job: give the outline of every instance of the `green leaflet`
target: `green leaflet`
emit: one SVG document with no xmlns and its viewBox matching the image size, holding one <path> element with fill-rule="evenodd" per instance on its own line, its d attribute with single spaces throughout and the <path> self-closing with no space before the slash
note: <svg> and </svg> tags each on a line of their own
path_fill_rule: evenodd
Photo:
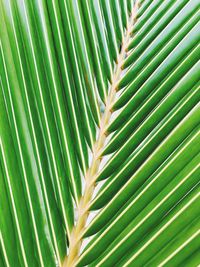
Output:
<svg viewBox="0 0 200 267">
<path fill-rule="evenodd" d="M 82 120 L 84 123 L 83 128 L 85 131 L 85 135 L 88 142 L 91 148 L 94 142 L 96 130 L 95 127 L 94 122 L 92 119 L 91 112 L 88 106 L 87 100 L 87 96 L 91 98 L 84 82 L 83 75 L 81 68 L 80 61 L 78 57 L 77 50 L 78 45 L 74 35 L 75 34 L 75 30 L 73 26 L 75 22 L 70 14 L 73 14 L 73 7 L 69 6 L 69 2 L 65 2 L 64 6 L 60 4 L 60 10 L 66 12 L 61 12 L 65 27 L 64 28 L 65 32 L 66 40 L 72 40 L 66 43 L 70 45 L 68 49 L 69 51 L 69 58 L 67 66 L 70 66 L 70 62 L 74 63 L 72 65 L 74 74 L 72 78 L 74 77 L 74 83 L 75 81 L 78 103 L 80 112 L 79 116 L 81 119 L 80 114 L 86 117 Z M 95 105 L 95 119 L 97 119 L 99 124 L 99 111 L 96 102 Z M 70 85 L 72 88 L 73 83 L 70 81 Z M 69 67 L 67 73 L 71 73 Z M 92 98 L 96 98 L 95 94 Z M 80 121 L 78 121 L 78 125 L 80 125 Z M 87 159 L 87 153 L 86 155 L 86 161 Z M 73 101 L 73 105 L 74 103 L 76 101 Z"/>
<path fill-rule="evenodd" d="M 184 263 L 187 264 L 192 267 L 197 266 L 199 262 L 199 259 L 200 253 L 198 248 L 196 251 L 185 259 Z"/>
<path fill-rule="evenodd" d="M 45 74 L 44 69 L 44 65 L 41 59 L 38 55 L 40 53 L 40 47 L 36 41 L 39 35 L 31 35 L 34 34 L 33 28 L 34 26 L 30 16 L 30 11 L 27 6 L 23 1 L 23 9 L 20 9 L 24 17 L 26 28 L 21 27 L 23 35 L 23 43 L 25 47 L 27 55 L 27 63 L 26 68 L 30 68 L 28 73 L 31 73 L 30 79 L 33 86 L 33 93 L 36 102 L 42 130 L 44 137 L 45 146 L 47 147 L 48 156 L 48 160 L 50 161 L 51 170 L 53 174 L 52 181 L 54 188 L 59 207 L 61 211 L 66 228 L 71 227 L 73 223 L 73 212 L 69 205 L 72 205 L 69 191 L 69 187 L 67 181 L 63 160 L 60 149 L 58 134 L 55 125 L 55 120 L 51 101 L 49 91 L 44 89 L 48 87 L 48 83 Z M 66 204 L 64 209 L 63 201 Z M 19 21 L 22 23 L 19 25 L 23 25 L 23 21 Z M 65 219 L 67 215 L 68 219 Z"/>
<path fill-rule="evenodd" d="M 147 1 L 143 0 L 139 0 L 138 3 L 140 7 L 138 10 L 137 15 L 138 21 L 142 15 L 146 12 L 146 9 L 147 11 L 152 1 L 146 0 Z M 129 0 L 129 4 L 130 6 L 130 2 Z"/>
<path fill-rule="evenodd" d="M 146 248 L 151 249 L 154 253 L 158 251 L 177 234 L 187 226 L 192 220 L 198 216 L 198 206 L 200 202 L 199 186 L 197 185 L 193 190 L 186 198 L 182 200 L 180 204 L 175 207 L 169 214 L 169 215 L 165 217 L 161 223 L 151 234 L 147 236 L 146 240 L 143 241 L 136 252 L 132 251 L 130 256 L 130 260 L 126 259 L 127 263 L 122 266 L 126 266 L 132 263 L 134 259 L 134 265 L 137 266 L 144 263 L 144 256 L 145 260 L 149 259 L 152 255 L 148 253 Z M 146 241 L 144 246 L 144 241 Z"/>
<path fill-rule="evenodd" d="M 60 222 L 55 219 L 59 216 L 55 204 L 55 200 L 49 174 L 45 164 L 45 154 L 43 154 L 43 159 L 41 159 L 41 155 L 38 151 L 42 152 L 41 147 L 37 140 L 42 140 L 38 138 L 40 130 L 35 131 L 35 128 L 38 123 L 36 117 L 33 117 L 30 111 L 30 106 L 29 106 L 27 86 L 24 82 L 24 75 L 23 71 L 21 72 L 22 76 L 20 76 L 19 71 L 14 65 L 13 60 L 19 61 L 19 66 L 22 66 L 19 55 L 19 47 L 14 47 L 15 37 L 11 35 L 10 28 L 7 28 L 10 35 L 5 34 L 1 35 L 2 40 L 1 51 L 2 61 L 4 69 L 0 69 L 6 73 L 1 72 L 2 76 L 5 75 L 3 80 L 2 97 L 4 91 L 6 105 L 10 115 L 9 120 L 13 129 L 13 137 L 16 151 L 18 151 L 17 156 L 20 163 L 21 173 L 24 179 L 24 185 L 27 195 L 27 200 L 33 222 L 34 233 L 37 241 L 37 246 L 41 265 L 46 264 L 48 262 L 52 264 L 55 260 L 55 253 L 57 256 L 60 263 L 64 255 L 64 247 L 65 241 L 64 234 L 64 230 L 61 226 Z M 3 168 L 7 170 L 6 152 L 1 144 L 1 151 L 3 163 Z M 17 50 L 11 52 L 10 48 L 9 37 L 14 39 L 12 48 Z M 40 239 L 45 241 L 41 253 L 41 245 L 38 241 Z M 48 251 L 51 256 L 51 260 L 46 256 Z M 49 178 L 45 180 L 45 174 Z M 11 90 L 11 88 L 16 88 L 16 90 Z M 9 176 L 7 172 L 5 176 Z M 44 205 L 45 209 L 41 209 Z M 54 249 L 53 247 L 51 241 L 54 245 Z"/>
<path fill-rule="evenodd" d="M 189 255 L 193 254 L 198 248 L 199 246 L 199 238 L 200 230 L 199 232 L 200 226 L 199 217 L 197 217 L 190 224 L 173 239 L 155 256 L 145 265 L 148 266 L 159 264 L 162 266 L 165 264 L 165 266 L 169 266 L 172 264 L 174 265 L 183 264 Z"/>
<path fill-rule="evenodd" d="M 83 5 L 79 8 L 83 11 L 83 15 L 87 29 L 88 35 L 90 42 L 89 42 L 91 49 L 94 62 L 94 69 L 97 76 L 96 76 L 98 87 L 100 98 L 104 103 L 107 95 L 107 89 L 108 81 L 106 81 L 106 74 L 103 68 L 103 62 L 101 53 L 99 48 L 97 45 L 97 34 L 95 30 L 92 25 L 94 22 L 92 18 L 91 3 L 90 1 L 81 1 L 79 0 L 79 5 Z"/>
<path fill-rule="evenodd" d="M 103 0 L 99 2 L 101 3 L 100 4 L 104 14 L 104 16 L 107 32 L 107 41 L 109 46 L 109 50 L 112 57 L 112 60 L 116 61 L 117 59 L 119 49 L 119 45 L 118 41 L 116 37 L 116 30 L 114 22 L 114 18 L 111 7 L 111 2 L 107 0 Z"/>
<path fill-rule="evenodd" d="M 183 58 L 195 45 L 199 43 L 199 37 L 197 31 L 199 23 L 197 23 L 198 19 L 198 13 L 196 13 L 196 16 L 192 17 L 188 22 L 170 41 L 153 59 L 140 73 L 139 72 L 144 66 L 145 62 L 148 62 L 149 58 L 154 55 L 154 53 L 158 51 L 157 45 L 161 42 L 159 40 L 147 49 L 143 55 L 141 56 L 136 65 L 134 65 L 127 73 L 125 77 L 129 77 L 129 72 L 130 70 L 130 75 L 139 73 L 136 80 L 131 83 L 123 92 L 120 96 L 118 101 L 114 105 L 113 109 L 117 109 L 121 107 L 129 100 L 131 102 L 129 99 L 130 96 L 135 94 L 141 85 L 145 86 L 144 82 L 146 81 L 147 77 L 151 76 L 154 71 L 155 73 L 160 71 L 162 74 L 160 77 L 160 79 L 152 80 L 157 85 L 163 77 L 166 77 L 170 70 L 174 68 L 177 63 L 177 58 Z M 157 71 L 154 70 L 159 66 L 159 70 Z"/>
<path fill-rule="evenodd" d="M 40 37 L 41 39 L 42 48 L 41 52 L 44 53 L 44 59 L 46 63 L 48 81 L 50 85 L 50 92 L 54 113 L 55 111 L 56 122 L 58 129 L 61 144 L 62 148 L 62 152 L 64 156 L 64 160 L 68 175 L 70 179 L 71 186 L 76 203 L 80 197 L 81 193 L 81 184 L 80 177 L 77 160 L 75 156 L 74 146 L 74 142 L 72 142 L 72 135 L 70 131 L 70 126 L 67 118 L 66 107 L 64 102 L 62 89 L 58 66 L 56 65 L 55 56 L 55 51 L 53 48 L 53 42 L 52 35 L 48 19 L 47 12 L 47 8 L 44 0 L 39 2 L 33 3 L 33 8 L 36 12 L 35 17 L 38 28 L 39 39 Z M 37 5 L 37 9 L 34 5 Z"/>
<path fill-rule="evenodd" d="M 169 93 L 170 93 L 169 88 L 173 88 L 179 81 L 185 75 L 186 75 L 190 68 L 197 62 L 199 58 L 198 53 L 199 46 L 197 46 L 188 54 L 186 58 L 184 58 L 172 72 L 157 86 L 155 88 L 145 99 L 145 101 L 141 99 L 142 102 L 134 112 L 134 108 L 132 115 L 128 121 L 114 133 L 109 142 L 105 148 L 102 154 L 108 154 L 115 151 L 119 146 L 123 144 L 130 135 L 153 110 L 156 105 Z M 114 120 L 110 126 L 110 130 L 114 125 Z M 138 96 L 140 94 L 138 91 Z M 139 97 L 138 100 L 139 102 Z M 137 99 L 137 95 L 136 96 Z"/>
<path fill-rule="evenodd" d="M 85 98 L 86 103 L 91 111 L 98 126 L 100 122 L 100 113 L 98 99 L 98 93 L 99 95 L 98 89 L 95 83 L 95 78 L 93 68 L 91 52 L 89 46 L 89 42 L 88 37 L 86 33 L 86 28 L 83 22 L 83 16 L 81 12 L 80 7 L 77 0 L 75 1 L 70 0 L 70 10 L 71 18 L 73 23 L 74 37 L 74 43 L 76 51 L 75 57 L 79 57 L 80 62 L 79 69 L 77 69 L 77 74 L 78 72 L 77 78 L 79 78 L 79 72 L 80 72 L 82 84 L 83 88 L 85 85 L 85 93 L 88 97 Z M 62 7 L 61 10 L 62 13 Z"/>
<path fill-rule="evenodd" d="M 98 230 L 105 225 L 105 223 L 109 221 L 115 214 L 117 212 L 116 207 L 118 207 L 119 209 L 120 204 L 118 203 L 125 204 L 127 200 L 128 201 L 130 202 L 128 197 L 124 196 L 124 198 L 120 198 L 120 194 L 121 196 L 123 195 L 122 191 L 113 199 L 111 199 L 110 203 L 107 204 L 96 217 L 90 224 L 87 230 L 86 234 L 90 234 L 94 233 Z M 145 164 L 131 177 L 130 178 L 130 182 L 127 182 L 127 186 L 128 188 L 128 184 L 132 183 L 131 191 L 132 195 L 139 189 L 145 187 L 145 184 L 150 182 L 151 179 L 148 180 L 149 176 L 148 177 L 146 173 L 146 179 L 147 180 L 143 181 L 144 177 L 139 175 L 143 170 L 146 167 Z M 159 171 L 160 169 L 162 175 L 163 168 L 167 168 L 170 161 L 172 160 L 171 164 L 177 164 L 173 162 L 175 160 L 181 161 L 183 159 L 176 159 L 176 154 L 178 155 L 182 148 L 182 146 L 181 146 L 177 148 L 177 152 L 173 153 L 173 154 L 165 163 L 163 167 L 161 164 Z M 189 148 L 192 144 L 193 142 L 193 146 L 195 146 L 195 144 L 199 142 L 198 139 L 197 141 L 198 137 L 199 130 L 197 129 L 188 140 L 187 140 L 183 143 L 183 147 L 188 143 L 189 147 L 187 148 L 189 153 L 190 148 Z M 132 215 L 128 216 L 127 215 L 127 220 L 125 217 L 125 222 L 130 221 L 133 215 L 134 217 L 134 212 L 138 212 L 136 210 L 132 211 Z M 195 153 L 198 153 L 198 148 L 196 149 L 193 147 L 193 150 L 191 155 L 188 160 L 196 155 Z M 142 202 L 138 207 L 140 210 L 145 204 L 145 200 L 142 200 Z M 177 165 L 177 170 L 181 170 L 182 166 L 180 162 L 178 166 Z M 112 212 L 108 212 L 108 208 L 112 207 Z M 123 229 L 123 225 L 119 224 L 119 228 Z M 105 198 L 108 197 L 105 190 L 104 195 L 105 193 Z M 190 140 L 191 137 L 195 139 L 190 143 L 191 140 Z M 187 153 L 185 150 L 185 154 L 182 155 L 184 158 Z M 159 188 L 157 184 L 157 188 L 153 189 L 156 191 Z M 151 196 L 152 198 L 154 194 L 155 193 L 151 192 Z M 168 179 L 167 180 L 167 176 L 165 182 L 167 183 Z M 148 164 L 148 160 L 147 159 L 146 164 L 147 165 Z M 169 169 L 168 171 L 169 175 L 170 175 Z M 108 193 L 109 197 L 112 192 L 111 192 L 109 195 Z M 196 165 L 191 165 L 192 167 Z M 155 176 L 152 176 L 152 180 L 153 178 Z M 135 196 L 133 196 L 134 200 Z M 115 227 L 112 229 L 116 229 Z M 184 162 L 186 162 L 185 159 Z M 161 183 L 164 184 L 164 182 Z M 114 204 L 117 203 L 116 205 Z"/>
<path fill-rule="evenodd" d="M 133 48 L 139 44 L 141 40 L 145 37 L 146 33 L 147 35 L 151 29 L 155 26 L 157 22 L 160 22 L 163 16 L 171 7 L 174 7 L 175 1 L 173 0 L 171 0 L 166 2 L 160 1 L 153 1 L 151 4 L 151 5 L 142 16 L 135 24 L 133 27 L 133 33 L 135 33 L 134 39 L 131 42 L 128 47 L 129 49 Z M 158 4 L 158 8 L 154 11 L 154 10 L 157 6 Z M 153 11 L 153 14 L 150 13 L 152 13 Z"/>
<path fill-rule="evenodd" d="M 138 18 L 140 16 L 139 20 L 137 20 L 133 26 L 132 33 L 135 34 L 134 39 L 135 41 L 136 36 L 136 32 L 139 31 L 144 24 L 147 23 L 146 26 L 150 24 L 150 22 L 152 26 L 154 21 L 154 20 L 152 16 L 153 14 L 155 18 L 155 16 L 154 13 L 160 15 L 161 15 L 164 10 L 166 10 L 166 5 L 165 7 L 166 3 L 168 7 L 173 3 L 172 1 L 164 2 L 162 0 L 158 0 L 154 1 L 149 1 L 150 6 L 145 8 L 145 10 L 144 14 L 141 13 L 145 6 L 144 4 L 141 9 L 139 11 L 137 15 Z M 160 6 L 163 8 L 160 11 Z M 160 5 L 163 3 L 164 5 L 165 6 Z"/>
<path fill-rule="evenodd" d="M 19 254 L 21 254 L 20 243 L 20 241 L 18 245 L 16 241 L 21 237 L 21 233 L 20 229 L 19 229 L 15 231 L 19 234 L 15 236 L 14 227 L 14 226 L 11 213 L 12 205 L 11 206 L 11 210 L 9 206 L 8 193 L 7 195 L 4 179 L 3 170 L 2 172 L 2 168 L 0 165 L 0 182 L 1 190 L 0 201 L 1 205 L 0 212 L 0 230 L 1 228 L 0 235 L 0 245 L 3 255 L 5 262 L 8 262 L 12 267 L 15 264 L 19 265 L 19 260 L 17 252 L 17 248 L 19 245 Z M 20 255 L 21 259 L 21 263 L 24 260 L 22 255 Z M 33 263 L 37 261 L 33 257 L 32 261 Z M 17 216 L 13 218 L 16 218 L 18 221 Z M 1 264 L 3 264 L 2 261 Z M 30 251 L 29 254 L 30 256 Z"/>
<path fill-rule="evenodd" d="M 7 262 L 7 261 L 8 260 L 4 259 L 3 252 L 1 250 L 3 249 L 0 249 L 0 263 L 2 267 L 3 267 L 7 266 L 5 265 L 4 261 Z"/>
<path fill-rule="evenodd" d="M 180 24 L 184 22 L 184 19 L 185 19 L 193 13 L 198 6 L 198 1 L 193 1 L 189 2 L 186 6 L 187 1 L 183 0 L 185 1 L 178 2 L 180 1 L 175 1 L 174 5 L 171 7 L 172 8 L 165 13 L 165 14 L 166 15 L 161 17 L 161 21 L 156 21 L 157 23 L 149 33 L 142 39 L 142 43 L 140 43 L 139 48 L 134 50 L 134 52 L 130 55 L 126 61 L 132 61 L 133 62 L 145 49 L 151 42 L 157 39 L 162 35 L 163 31 L 163 29 L 166 30 L 166 35 L 162 36 L 164 37 L 161 43 L 160 44 L 161 48 L 165 41 L 168 37 L 168 31 L 171 31 L 171 35 L 176 28 L 177 27 L 178 28 Z M 180 19 L 180 23 L 179 25 L 179 21 L 175 27 L 174 23 Z M 186 17 L 185 18 L 181 17 L 181 15 L 186 15 Z M 126 67 L 130 64 L 125 64 Z M 169 30 L 169 25 L 173 27 L 170 27 L 171 29 L 170 28 Z M 170 24 L 169 22 L 171 22 L 171 25 Z M 121 85 L 122 87 L 122 82 Z"/>
<path fill-rule="evenodd" d="M 33 252 L 35 244 L 32 238 L 32 227 L 29 223 L 29 219 L 30 219 L 27 208 L 25 194 L 24 194 L 20 171 L 12 137 L 9 133 L 11 128 L 10 127 L 3 95 L 2 81 L 1 79 L 0 103 L 1 118 L 0 127 L 0 178 L 1 188 L 0 229 L 0 241 L 2 253 L 7 256 L 3 256 L 5 262 L 8 261 L 11 266 L 15 263 L 19 263 L 19 262 L 25 266 L 31 262 L 33 266 L 37 266 L 38 262 Z"/>
<path fill-rule="evenodd" d="M 104 179 L 114 171 L 119 161 L 124 160 L 129 156 L 134 149 L 136 149 L 139 144 L 150 131 L 153 130 L 160 121 L 160 119 L 167 115 L 173 107 L 177 100 L 179 100 L 182 95 L 182 93 L 187 92 L 193 87 L 198 80 L 198 74 L 200 65 L 197 63 L 183 79 L 177 87 L 172 90 L 171 94 L 168 94 L 152 113 L 148 117 L 146 121 L 142 123 L 123 145 L 110 159 L 103 168 L 98 176 L 98 180 Z M 199 86 L 195 86 L 196 95 L 193 100 L 197 103 L 199 98 L 197 96 L 199 96 Z M 193 93 L 193 89 L 192 91 L 191 93 Z"/>
<path fill-rule="evenodd" d="M 122 20 L 122 16 L 120 16 L 120 10 L 119 1 L 115 0 L 110 2 L 111 11 L 113 18 L 114 22 L 114 26 L 116 35 L 116 37 L 119 43 L 121 44 L 123 36 L 123 29 Z"/>
<path fill-rule="evenodd" d="M 98 263 L 100 266 L 107 263 L 107 266 L 112 266 L 126 253 L 137 241 L 141 240 L 141 245 L 140 243 L 134 251 L 133 248 L 130 252 L 130 256 L 126 257 L 123 267 L 127 261 L 130 265 L 130 262 L 137 257 L 139 258 L 133 262 L 139 264 L 144 264 L 144 260 L 146 260 L 153 255 L 146 250 L 145 250 L 148 244 L 153 245 L 156 252 L 171 238 L 182 229 L 192 220 L 198 215 L 198 207 L 200 199 L 199 190 L 198 184 L 195 189 L 178 205 L 174 209 L 171 213 L 162 220 L 164 210 L 156 210 L 156 206 L 153 210 L 152 206 L 146 216 L 142 213 L 142 221 L 139 217 L 130 224 L 112 244 L 105 255 L 97 259 L 93 266 Z M 145 234 L 145 229 L 153 223 L 157 217 L 157 224 L 160 218 L 161 222 L 146 238 L 149 242 L 149 244 L 141 239 Z M 161 198 L 158 207 L 159 207 L 165 199 Z M 154 219 L 150 217 L 153 212 L 155 212 Z M 142 253 L 144 250 L 148 254 L 144 256 Z M 160 235 L 161 233 L 161 237 L 156 240 L 156 237 Z M 159 242 L 159 246 L 158 243 L 154 245 L 155 241 Z M 166 228 L 168 231 L 162 231 Z M 169 226 L 169 231 L 167 228 Z"/>
<path fill-rule="evenodd" d="M 122 167 L 120 171 L 113 173 L 110 180 L 106 181 L 102 188 L 96 196 L 91 205 L 93 209 L 98 208 L 103 206 L 106 202 L 112 198 L 112 197 L 129 178 L 145 161 L 148 157 L 160 143 L 165 136 L 168 132 L 169 128 L 166 127 L 174 124 L 172 123 L 178 120 L 174 117 L 167 116 L 165 121 L 160 122 L 162 123 L 148 135 L 144 140 L 142 145 L 135 149 L 135 150 Z M 179 107 L 177 110 L 177 116 L 184 112 L 185 107 L 187 110 L 187 95 L 185 101 L 182 101 L 176 106 Z M 176 107 L 172 110 L 172 114 L 175 111 Z M 165 128 L 160 125 L 162 124 L 165 125 Z M 192 91 L 188 94 L 190 95 Z"/>
<path fill-rule="evenodd" d="M 112 80 L 112 75 L 113 63 L 115 62 L 112 62 L 110 57 L 109 50 L 106 39 L 106 34 L 107 34 L 104 28 L 102 27 L 104 26 L 103 21 L 102 12 L 101 10 L 99 1 L 96 1 L 96 3 L 93 1 L 90 2 L 92 16 L 95 27 L 96 35 L 97 38 L 99 43 L 99 48 L 101 52 L 102 58 L 103 69 L 105 69 L 106 78 L 110 81 Z"/>
<path fill-rule="evenodd" d="M 75 92 L 75 87 L 74 87 L 71 75 L 69 59 L 67 55 L 63 52 L 67 50 L 67 48 L 65 45 L 64 33 L 61 26 L 62 24 L 60 10 L 57 1 L 52 1 L 52 4 L 48 3 L 47 7 L 48 9 L 49 15 L 52 19 L 52 33 L 53 37 L 49 34 L 50 35 L 49 39 L 52 43 L 54 37 L 56 49 L 58 65 L 60 68 L 62 80 L 65 92 L 66 98 L 69 115 L 70 120 L 72 124 L 72 130 L 75 137 L 75 142 L 74 142 L 77 152 L 79 159 L 80 164 L 83 170 L 83 173 L 85 173 L 88 166 L 87 158 L 87 152 L 86 143 L 83 134 L 83 130 L 80 126 L 80 122 L 78 120 L 80 117 L 77 104 L 75 100 L 76 95 Z M 72 138 L 68 130 L 69 140 L 67 146 L 72 143 Z M 65 113 L 63 108 L 63 120 L 67 123 L 68 118 L 64 116 Z M 60 87 L 62 93 L 62 84 L 57 83 L 52 85 L 55 86 Z M 64 97 L 63 92 L 59 101 Z M 56 62 L 56 56 L 52 60 Z M 55 73 L 54 69 L 51 73 Z M 61 105 L 63 104 L 59 104 L 59 109 Z"/>
</svg>

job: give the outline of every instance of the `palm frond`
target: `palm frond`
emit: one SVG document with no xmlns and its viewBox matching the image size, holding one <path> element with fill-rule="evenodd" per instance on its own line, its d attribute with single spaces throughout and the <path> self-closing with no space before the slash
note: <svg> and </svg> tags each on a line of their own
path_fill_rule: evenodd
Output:
<svg viewBox="0 0 200 267">
<path fill-rule="evenodd" d="M 0 189 L 0 267 L 63 266 L 67 267 L 84 266 L 177 266 L 181 265 L 196 266 L 200 263 L 199 254 L 200 156 L 200 56 L 199 52 L 200 46 L 200 6 L 198 0 L 152 0 L 32 0 L 0 0 Z"/>
</svg>

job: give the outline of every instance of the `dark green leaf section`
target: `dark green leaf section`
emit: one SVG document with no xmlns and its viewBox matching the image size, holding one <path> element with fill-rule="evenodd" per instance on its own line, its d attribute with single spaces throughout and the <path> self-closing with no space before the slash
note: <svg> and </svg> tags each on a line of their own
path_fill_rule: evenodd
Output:
<svg viewBox="0 0 200 267">
<path fill-rule="evenodd" d="M 4 258 L 3 253 L 0 248 L 0 263 L 2 267 L 5 267 L 6 266 L 4 262 L 5 258 Z"/>
<path fill-rule="evenodd" d="M 198 266 L 199 262 L 200 254 L 199 249 L 199 247 L 196 251 L 185 259 L 184 264 L 188 264 L 186 265 L 193 267 Z"/>
<path fill-rule="evenodd" d="M 199 248 L 200 222 L 199 217 L 197 217 L 184 229 L 173 238 L 160 252 L 147 263 L 146 266 L 150 266 L 154 265 L 165 264 L 165 266 L 184 264 L 186 259 L 195 252 Z"/>
<path fill-rule="evenodd" d="M 0 210 L 0 230 L 1 228 L 0 237 L 0 244 L 3 256 L 2 261 L 4 257 L 6 265 L 8 260 L 9 265 L 13 267 L 15 263 L 16 264 L 20 265 L 20 261 L 19 258 L 21 258 L 21 262 L 23 262 L 23 258 L 20 252 L 20 242 L 16 241 L 20 239 L 18 235 L 15 236 L 14 226 L 11 212 L 12 208 L 12 204 L 10 210 L 9 204 L 9 200 L 8 195 L 6 190 L 6 186 L 4 180 L 4 176 L 2 168 L 2 166 L 0 166 L 0 184 L 1 188 L 0 201 L 1 205 Z M 27 221 L 24 220 L 24 226 L 23 228 L 28 232 L 31 234 L 31 229 L 28 230 L 29 226 L 28 228 Z M 32 256 L 31 258 L 34 265 L 34 261 L 35 263 L 35 267 L 37 261 Z M 32 243 L 29 248 L 33 247 Z M 27 215 L 26 211 L 23 215 Z M 18 212 L 20 210 L 18 205 Z M 31 255 L 30 252 L 32 251 L 29 251 L 29 255 Z M 22 215 L 21 217 L 21 223 L 22 221 Z M 25 238 L 25 235 L 22 236 Z M 19 251 L 19 254 L 16 252 Z"/>
</svg>

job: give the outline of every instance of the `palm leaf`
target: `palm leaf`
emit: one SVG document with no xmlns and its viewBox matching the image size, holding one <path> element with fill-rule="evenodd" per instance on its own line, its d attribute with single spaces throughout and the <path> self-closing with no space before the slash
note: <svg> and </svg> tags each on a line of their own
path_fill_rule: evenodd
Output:
<svg viewBox="0 0 200 267">
<path fill-rule="evenodd" d="M 199 252 L 200 244 L 199 240 L 200 170 L 200 85 L 199 78 L 200 68 L 199 1 L 157 0 L 50 0 L 0 0 L 0 206 L 0 267 L 66 266 L 196 266 L 200 264 Z"/>
</svg>

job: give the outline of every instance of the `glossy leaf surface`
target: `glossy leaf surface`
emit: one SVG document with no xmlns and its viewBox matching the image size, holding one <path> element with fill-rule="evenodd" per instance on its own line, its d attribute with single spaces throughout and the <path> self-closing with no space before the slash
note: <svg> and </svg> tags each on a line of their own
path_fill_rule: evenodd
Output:
<svg viewBox="0 0 200 267">
<path fill-rule="evenodd" d="M 0 0 L 0 267 L 24 267 L 133 266 L 198 266 L 200 262 L 200 218 L 199 214 L 200 198 L 200 37 L 200 4 L 198 0 L 152 0 Z"/>
</svg>

